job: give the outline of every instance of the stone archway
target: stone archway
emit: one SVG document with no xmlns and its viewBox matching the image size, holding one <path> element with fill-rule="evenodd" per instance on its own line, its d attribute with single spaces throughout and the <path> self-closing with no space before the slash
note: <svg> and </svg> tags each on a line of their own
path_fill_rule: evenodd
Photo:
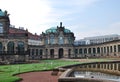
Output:
<svg viewBox="0 0 120 82">
<path fill-rule="evenodd" d="M 58 54 L 59 54 L 59 58 L 63 58 L 64 51 L 63 48 L 60 48 Z"/>
<path fill-rule="evenodd" d="M 50 49 L 50 57 L 53 58 L 54 58 L 54 49 Z"/>
<path fill-rule="evenodd" d="M 68 52 L 68 56 L 70 59 L 71 55 L 71 49 L 69 49 Z"/>
<path fill-rule="evenodd" d="M 12 54 L 13 56 L 14 52 L 14 43 L 15 42 L 11 41 L 7 44 L 7 50 L 8 54 Z"/>
</svg>

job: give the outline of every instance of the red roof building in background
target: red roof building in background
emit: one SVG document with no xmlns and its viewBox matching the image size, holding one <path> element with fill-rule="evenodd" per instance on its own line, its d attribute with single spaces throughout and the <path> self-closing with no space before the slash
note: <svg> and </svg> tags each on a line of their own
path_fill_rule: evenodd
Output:
<svg viewBox="0 0 120 82">
<path fill-rule="evenodd" d="M 13 26 L 12 25 L 9 29 L 9 35 L 15 35 L 13 34 L 21 35 L 19 34 L 23 35 L 21 34 L 26 34 L 27 37 L 28 35 L 28 39 L 36 40 L 40 40 L 40 35 L 35 34 L 37 33 L 34 34 L 28 31 L 28 29 L 25 30 L 23 27 L 16 28 Z"/>
</svg>

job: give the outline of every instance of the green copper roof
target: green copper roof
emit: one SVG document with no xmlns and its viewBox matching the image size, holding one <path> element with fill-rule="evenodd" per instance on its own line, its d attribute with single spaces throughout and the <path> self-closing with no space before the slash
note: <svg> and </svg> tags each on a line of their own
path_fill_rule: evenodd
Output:
<svg viewBox="0 0 120 82">
<path fill-rule="evenodd" d="M 5 14 L 0 8 L 0 16 L 5 16 Z"/>
<path fill-rule="evenodd" d="M 48 29 L 44 32 L 47 34 L 48 33 L 57 33 L 57 28 L 56 27 L 52 27 Z M 70 33 L 71 31 L 68 29 L 64 29 L 65 34 L 66 33 Z"/>
<path fill-rule="evenodd" d="M 65 33 L 69 33 L 72 32 L 68 29 L 64 29 L 64 30 Z"/>
<path fill-rule="evenodd" d="M 47 28 L 46 33 L 56 33 L 57 32 L 56 28 L 57 29 L 56 27 L 52 27 L 48 29 Z"/>
</svg>

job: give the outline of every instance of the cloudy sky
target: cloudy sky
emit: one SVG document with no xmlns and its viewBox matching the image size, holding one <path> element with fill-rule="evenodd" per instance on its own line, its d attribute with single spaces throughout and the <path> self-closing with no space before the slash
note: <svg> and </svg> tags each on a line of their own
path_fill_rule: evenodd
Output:
<svg viewBox="0 0 120 82">
<path fill-rule="evenodd" d="M 63 26 L 64 26 L 69 29 L 73 32 L 75 33 L 76 39 L 81 39 L 85 37 L 97 36 L 101 35 L 116 34 L 120 34 L 120 0 L 0 0 L 0 7 L 3 11 L 6 10 L 7 10 L 10 15 L 11 24 L 14 25 L 15 25 L 16 28 L 23 27 L 26 29 L 27 27 L 30 32 L 40 34 L 50 27 L 54 27 L 58 26 L 60 22 L 63 22 Z"/>
</svg>

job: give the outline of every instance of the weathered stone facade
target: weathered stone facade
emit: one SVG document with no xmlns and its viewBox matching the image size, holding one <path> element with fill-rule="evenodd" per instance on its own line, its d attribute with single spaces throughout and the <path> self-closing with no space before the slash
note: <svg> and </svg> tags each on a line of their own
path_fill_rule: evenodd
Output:
<svg viewBox="0 0 120 82">
<path fill-rule="evenodd" d="M 107 58 L 105 57 L 111 58 L 120 57 L 120 42 L 119 38 L 118 40 L 116 40 L 108 42 L 101 43 L 97 44 L 85 45 L 81 45 L 77 46 L 73 44 L 75 39 L 74 34 L 70 31 L 67 33 L 65 33 L 64 29 L 65 29 L 62 25 L 62 23 L 60 23 L 60 27 L 57 26 L 57 28 L 51 28 L 47 30 L 46 31 L 46 32 L 41 34 L 41 43 L 42 47 L 40 46 L 38 46 L 38 50 L 36 49 L 36 50 L 34 48 L 30 47 L 31 49 L 30 48 L 31 53 L 33 50 L 33 53 L 31 54 L 34 60 L 34 57 L 38 57 L 36 55 L 32 55 L 37 52 L 35 51 L 37 50 L 38 54 L 37 54 L 38 56 L 40 53 L 40 58 L 46 59 L 63 58 Z M 61 45 L 59 40 L 60 34 L 63 38 L 63 41 Z M 70 37 L 71 41 L 71 43 L 69 42 L 68 37 Z"/>
<path fill-rule="evenodd" d="M 107 57 L 111 58 L 116 57 L 120 57 L 120 40 L 114 40 L 116 41 L 112 41 L 104 43 L 92 45 L 77 46 L 75 48 L 75 57 L 78 58 L 103 58 Z"/>
<path fill-rule="evenodd" d="M 59 28 L 58 26 L 53 28 L 47 29 L 45 33 L 43 33 L 39 36 L 41 36 L 41 46 L 44 46 L 42 47 L 39 46 L 38 48 L 40 49 L 34 50 L 33 46 L 31 47 L 30 48 L 30 52 L 36 53 L 37 51 L 41 56 L 42 54 L 42 58 L 40 55 L 41 58 L 49 59 L 53 58 L 51 59 L 58 58 L 70 58 L 74 53 L 73 54 L 74 48 L 74 44 L 73 46 L 75 38 L 74 35 L 74 33 L 62 26 L 62 22 L 61 21 L 60 26 Z M 33 57 L 34 60 L 34 58 L 33 54 L 31 54 L 29 55 Z"/>
<path fill-rule="evenodd" d="M 27 48 L 28 38 L 27 33 L 16 33 L 18 32 L 14 33 L 10 32 L 10 28 L 11 30 L 10 26 L 9 13 L 8 15 L 6 10 L 4 13 L 1 9 L 0 12 L 0 62 L 9 63 L 11 62 L 12 63 L 19 61 L 25 61 L 26 59 L 26 55 L 28 54 L 26 54 L 28 47 Z"/>
<path fill-rule="evenodd" d="M 74 45 L 74 42 L 75 38 L 74 33 L 62 26 L 62 22 L 61 21 L 60 26 L 49 28 L 51 29 L 48 29 L 39 36 L 35 34 L 36 35 L 34 35 L 27 30 L 12 28 L 10 26 L 9 13 L 8 15 L 6 11 L 4 13 L 1 9 L 0 12 L 0 62 L 5 62 L 5 61 L 9 63 L 10 62 L 14 63 L 15 62 L 22 62 L 27 60 L 44 59 L 49 59 L 68 58 L 97 58 L 104 57 L 102 58 L 109 57 L 120 57 L 120 39 L 112 41 L 98 44 L 84 45 L 80 45 L 78 46 Z"/>
</svg>

